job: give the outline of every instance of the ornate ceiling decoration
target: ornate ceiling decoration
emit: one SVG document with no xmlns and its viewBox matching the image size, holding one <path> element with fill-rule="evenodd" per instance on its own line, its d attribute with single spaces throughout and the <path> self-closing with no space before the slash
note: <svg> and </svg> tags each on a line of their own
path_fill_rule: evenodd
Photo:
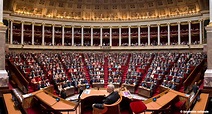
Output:
<svg viewBox="0 0 212 114">
<path fill-rule="evenodd" d="M 149 19 L 166 18 L 180 16 L 195 15 L 199 13 L 204 10 L 208 10 L 208 0 L 4 0 L 4 10 L 8 10 L 13 12 L 15 14 L 19 14 L 23 15 L 40 17 L 53 18 L 67 19 L 74 20 L 98 20 L 102 21 L 121 20 L 144 20 Z"/>
</svg>

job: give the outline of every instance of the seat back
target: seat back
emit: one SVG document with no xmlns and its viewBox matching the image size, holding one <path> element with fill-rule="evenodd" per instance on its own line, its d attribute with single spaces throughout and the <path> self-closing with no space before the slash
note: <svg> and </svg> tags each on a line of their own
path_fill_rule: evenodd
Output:
<svg viewBox="0 0 212 114">
<path fill-rule="evenodd" d="M 109 105 L 108 104 L 104 104 L 104 106 L 107 110 L 103 113 L 106 114 L 121 114 L 120 108 L 120 104 L 122 100 L 122 96 L 120 94 L 120 98 L 114 103 Z"/>
</svg>

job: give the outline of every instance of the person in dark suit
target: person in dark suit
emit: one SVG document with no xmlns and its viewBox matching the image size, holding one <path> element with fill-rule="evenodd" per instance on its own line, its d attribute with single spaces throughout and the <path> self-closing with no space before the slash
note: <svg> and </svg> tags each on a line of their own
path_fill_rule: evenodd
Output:
<svg viewBox="0 0 212 114">
<path fill-rule="evenodd" d="M 120 97 L 119 93 L 116 91 L 114 91 L 114 85 L 111 84 L 107 86 L 107 91 L 109 94 L 103 101 L 103 103 L 94 103 L 92 106 L 93 108 L 104 109 L 104 105 L 102 104 L 112 104 L 116 102 Z"/>
<path fill-rule="evenodd" d="M 197 84 L 197 82 L 195 82 L 195 83 L 192 87 L 193 92 L 196 94 L 198 92 L 199 88 Z"/>
</svg>

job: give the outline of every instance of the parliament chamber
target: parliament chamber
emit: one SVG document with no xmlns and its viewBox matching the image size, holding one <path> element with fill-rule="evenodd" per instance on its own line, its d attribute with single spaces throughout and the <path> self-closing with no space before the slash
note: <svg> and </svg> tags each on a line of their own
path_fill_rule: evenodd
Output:
<svg viewBox="0 0 212 114">
<path fill-rule="evenodd" d="M 137 114 L 141 113 L 154 114 L 181 114 L 185 113 L 194 114 L 212 114 L 212 64 L 210 59 L 212 58 L 212 23 L 212 0 L 107 0 L 0 0 L 0 43 L 0 109 L 0 114 Z M 102 103 L 109 94 L 107 91 L 107 85 L 114 85 L 114 91 L 117 91 L 120 97 L 114 104 L 104 104 L 102 109 L 96 109 L 91 106 L 95 103 Z"/>
</svg>

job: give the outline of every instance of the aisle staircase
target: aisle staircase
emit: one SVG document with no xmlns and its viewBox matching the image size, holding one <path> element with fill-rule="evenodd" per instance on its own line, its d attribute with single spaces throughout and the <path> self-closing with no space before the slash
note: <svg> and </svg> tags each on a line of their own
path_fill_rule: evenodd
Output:
<svg viewBox="0 0 212 114">
<path fill-rule="evenodd" d="M 85 76 L 87 77 L 85 77 L 87 80 L 89 84 L 90 82 L 90 77 L 89 73 L 85 60 L 84 54 L 81 54 L 82 58 L 82 61 L 84 65 L 83 68 L 84 73 L 85 71 Z"/>
<path fill-rule="evenodd" d="M 108 71 L 108 58 L 106 56 L 104 59 L 105 62 L 103 68 L 104 66 L 104 81 L 106 87 L 108 83 L 109 72 Z"/>
<path fill-rule="evenodd" d="M 130 54 L 129 52 L 127 60 L 125 64 L 125 66 L 124 64 L 121 68 L 122 74 L 122 82 L 123 84 L 127 76 L 129 65 L 130 60 L 131 56 L 131 52 Z"/>
</svg>

